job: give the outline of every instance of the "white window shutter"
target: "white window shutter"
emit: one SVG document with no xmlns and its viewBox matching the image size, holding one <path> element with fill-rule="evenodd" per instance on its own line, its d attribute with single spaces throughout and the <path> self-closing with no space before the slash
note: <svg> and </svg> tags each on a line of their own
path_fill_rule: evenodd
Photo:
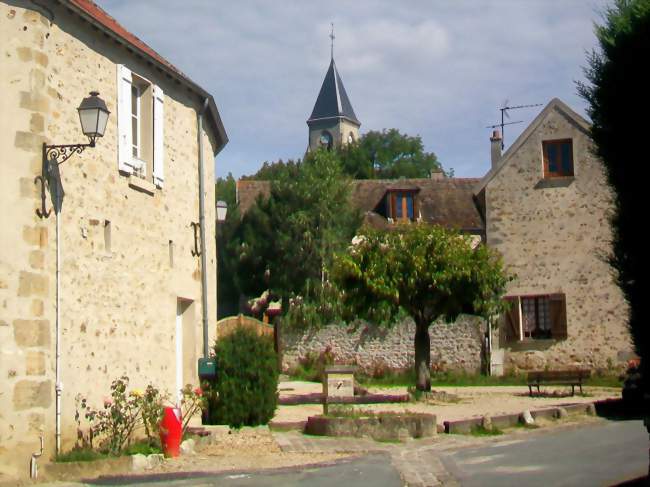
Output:
<svg viewBox="0 0 650 487">
<path fill-rule="evenodd" d="M 162 188 L 164 181 L 164 94 L 162 89 L 158 85 L 153 85 L 153 116 L 154 124 L 153 137 L 154 141 L 153 148 L 153 181 L 156 186 Z"/>
<path fill-rule="evenodd" d="M 117 65 L 117 110 L 118 148 L 118 170 L 129 174 L 133 173 L 131 113 L 131 84 L 132 78 L 131 71 L 123 65 Z"/>
</svg>

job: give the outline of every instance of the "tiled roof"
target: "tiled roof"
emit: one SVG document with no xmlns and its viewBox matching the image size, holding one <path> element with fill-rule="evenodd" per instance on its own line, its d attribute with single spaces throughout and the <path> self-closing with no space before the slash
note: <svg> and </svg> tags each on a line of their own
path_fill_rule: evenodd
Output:
<svg viewBox="0 0 650 487">
<path fill-rule="evenodd" d="M 376 228 L 390 228 L 389 222 L 375 211 L 388 191 L 398 188 L 406 188 L 417 191 L 418 206 L 423 221 L 474 233 L 482 233 L 484 229 L 483 221 L 474 201 L 472 189 L 481 180 L 477 178 L 444 178 L 440 179 L 364 180 L 353 180 L 351 199 L 353 204 L 363 212 L 365 221 Z M 270 194 L 270 181 L 239 180 L 237 184 L 237 193 L 241 215 L 245 214 L 254 203 L 258 195 L 266 197 Z"/>
<path fill-rule="evenodd" d="M 137 49 L 145 53 L 181 76 L 186 77 L 182 72 L 136 36 L 127 30 L 105 11 L 94 2 L 90 0 L 67 0 L 72 4 L 82 10 L 105 27 L 109 29 Z"/>
</svg>

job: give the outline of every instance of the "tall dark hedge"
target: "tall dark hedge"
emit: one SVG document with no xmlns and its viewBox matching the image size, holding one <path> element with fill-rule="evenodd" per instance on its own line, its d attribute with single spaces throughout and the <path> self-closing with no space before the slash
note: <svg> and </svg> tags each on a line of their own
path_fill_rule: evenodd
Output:
<svg viewBox="0 0 650 487">
<path fill-rule="evenodd" d="M 218 340 L 214 348 L 216 354 L 217 378 L 211 384 L 212 390 L 218 392 L 218 399 L 210 401 L 210 422 L 214 424 L 227 424 L 233 427 L 254 426 L 268 423 L 273 416 L 277 405 L 277 395 L 278 377 L 277 360 L 272 337 L 259 335 L 249 328 L 240 327 L 231 334 Z"/>
<path fill-rule="evenodd" d="M 593 122 L 591 133 L 598 154 L 605 166 L 609 182 L 615 193 L 615 212 L 612 220 L 613 236 L 613 255 L 610 263 L 616 271 L 618 284 L 630 306 L 629 326 L 636 351 L 641 358 L 647 393 L 650 373 L 650 317 L 647 304 L 648 274 L 648 252 L 646 240 L 643 236 L 648 207 L 647 196 L 648 147 L 650 102 L 650 71 L 647 64 L 650 59 L 650 0 L 617 0 L 605 12 L 603 24 L 595 27 L 600 50 L 591 54 L 586 72 L 590 85 L 579 85 L 579 91 L 589 104 L 588 112 Z"/>
</svg>

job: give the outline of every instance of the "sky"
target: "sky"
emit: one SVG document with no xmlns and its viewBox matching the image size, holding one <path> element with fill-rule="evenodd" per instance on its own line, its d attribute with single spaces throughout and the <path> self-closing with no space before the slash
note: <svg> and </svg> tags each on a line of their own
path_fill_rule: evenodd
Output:
<svg viewBox="0 0 650 487">
<path fill-rule="evenodd" d="M 420 135 L 426 150 L 435 153 L 445 169 L 453 169 L 457 177 L 481 177 L 490 167 L 490 125 L 500 122 L 500 106 L 547 103 L 556 96 L 585 117 L 586 103 L 577 95 L 575 82 L 583 79 L 587 53 L 597 46 L 593 28 L 608 3 L 604 0 L 332 0 L 325 2 L 302 0 L 184 0 L 95 0 L 107 12 L 214 96 L 230 141 L 216 158 L 217 176 L 252 174 L 266 161 L 302 158 L 308 145 L 307 123 L 330 61 L 330 22 L 335 24 L 334 58 L 358 119 L 362 122 L 361 132 L 395 128 L 408 135 Z M 543 107 L 510 111 L 510 121 L 524 121 L 505 128 L 506 149 Z"/>
</svg>

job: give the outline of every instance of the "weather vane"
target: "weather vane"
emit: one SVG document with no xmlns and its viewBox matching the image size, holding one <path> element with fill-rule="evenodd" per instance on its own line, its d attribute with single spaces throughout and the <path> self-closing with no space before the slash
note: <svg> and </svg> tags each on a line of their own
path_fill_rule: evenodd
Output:
<svg viewBox="0 0 650 487">
<path fill-rule="evenodd" d="M 329 36 L 331 40 L 331 59 L 333 59 L 333 51 L 335 35 L 334 34 L 334 25 L 332 21 L 331 23 L 331 31 L 329 35 Z"/>
</svg>

